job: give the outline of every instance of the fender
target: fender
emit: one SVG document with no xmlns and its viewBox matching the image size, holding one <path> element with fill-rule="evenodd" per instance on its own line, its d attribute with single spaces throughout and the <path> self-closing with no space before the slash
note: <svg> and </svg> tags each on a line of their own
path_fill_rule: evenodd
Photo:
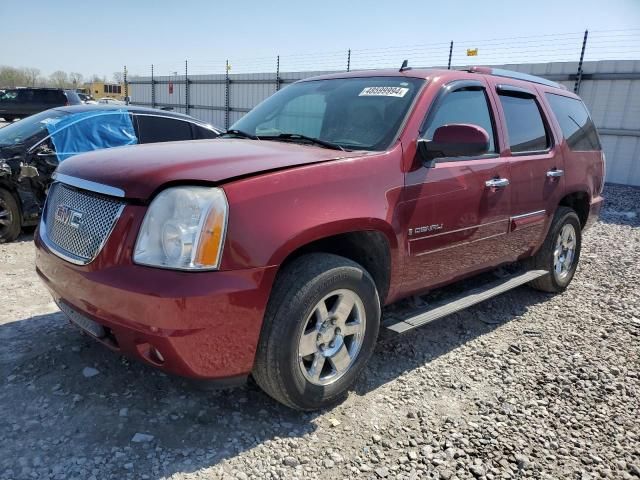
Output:
<svg viewBox="0 0 640 480">
<path fill-rule="evenodd" d="M 226 241 L 221 269 L 238 269 L 279 265 L 295 250 L 314 241 L 339 234 L 357 231 L 380 231 L 387 239 L 394 268 L 398 268 L 401 242 L 400 220 L 395 217 L 404 179 L 402 171 L 402 150 L 399 142 L 396 147 L 387 152 L 305 166 L 244 179 L 223 185 L 230 207 Z"/>
</svg>

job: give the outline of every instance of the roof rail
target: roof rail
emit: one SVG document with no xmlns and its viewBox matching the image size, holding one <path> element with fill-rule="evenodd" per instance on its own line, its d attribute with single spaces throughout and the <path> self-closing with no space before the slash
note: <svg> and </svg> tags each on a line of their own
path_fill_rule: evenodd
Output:
<svg viewBox="0 0 640 480">
<path fill-rule="evenodd" d="M 542 77 L 515 71 L 503 69 L 487 67 L 472 67 L 466 70 L 472 73 L 490 74 L 491 75 L 519 80 L 527 81 L 566 90 L 567 88 L 563 85 L 553 81 L 546 79 Z"/>
</svg>

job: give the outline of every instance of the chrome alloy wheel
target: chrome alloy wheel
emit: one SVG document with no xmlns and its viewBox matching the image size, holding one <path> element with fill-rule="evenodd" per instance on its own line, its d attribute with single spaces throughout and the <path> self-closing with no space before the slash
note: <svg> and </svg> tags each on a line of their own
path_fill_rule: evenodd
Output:
<svg viewBox="0 0 640 480">
<path fill-rule="evenodd" d="M 318 302 L 307 319 L 299 340 L 298 352 L 299 364 L 302 373 L 309 382 L 316 385 L 327 385 L 336 381 L 344 375 L 354 363 L 360 351 L 364 339 L 366 327 L 366 316 L 363 302 L 355 292 L 345 289 L 339 289 L 330 293 Z"/>
<path fill-rule="evenodd" d="M 554 274 L 557 280 L 564 280 L 569 274 L 573 266 L 575 256 L 577 241 L 575 227 L 571 224 L 567 223 L 561 229 L 557 238 L 553 255 L 554 257 Z"/>
</svg>

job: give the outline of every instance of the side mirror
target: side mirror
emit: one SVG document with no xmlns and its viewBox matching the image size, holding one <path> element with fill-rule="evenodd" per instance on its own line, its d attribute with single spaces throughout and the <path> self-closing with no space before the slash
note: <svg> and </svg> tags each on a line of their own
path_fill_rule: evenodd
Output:
<svg viewBox="0 0 640 480">
<path fill-rule="evenodd" d="M 417 146 L 418 152 L 425 166 L 431 167 L 436 158 L 447 157 L 462 157 L 482 155 L 488 151 L 490 142 L 488 134 L 483 128 L 476 125 L 466 124 L 448 124 L 440 127 L 435 130 L 432 140 L 419 139 Z"/>
</svg>

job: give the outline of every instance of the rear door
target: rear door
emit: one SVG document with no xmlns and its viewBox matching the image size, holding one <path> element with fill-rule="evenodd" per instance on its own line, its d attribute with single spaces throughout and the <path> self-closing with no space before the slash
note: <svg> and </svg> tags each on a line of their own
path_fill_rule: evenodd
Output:
<svg viewBox="0 0 640 480">
<path fill-rule="evenodd" d="M 548 115 L 535 87 L 528 85 L 514 85 L 503 79 L 492 77 L 487 80 L 493 86 L 492 90 L 505 127 L 505 149 L 502 154 L 508 159 L 510 167 L 511 197 L 511 213 L 509 243 L 513 260 L 531 253 L 542 241 L 552 217 L 564 191 L 564 166 L 562 152 L 551 126 Z"/>
<path fill-rule="evenodd" d="M 409 254 L 406 265 L 404 283 L 407 293 L 413 293 L 467 276 L 479 270 L 502 263 L 508 254 L 505 249 L 509 223 L 511 188 L 508 184 L 509 174 L 508 161 L 499 156 L 497 125 L 490 96 L 485 82 L 481 79 L 456 81 L 445 85 L 429 110 L 421 131 L 421 137 L 430 140 L 436 128 L 446 124 L 472 124 L 482 127 L 489 135 L 490 145 L 488 154 L 475 157 L 439 158 L 432 168 L 420 168 L 406 173 L 405 200 L 402 215 L 408 220 L 407 247 Z M 492 187 L 486 183 L 498 180 L 499 186 Z"/>
</svg>

